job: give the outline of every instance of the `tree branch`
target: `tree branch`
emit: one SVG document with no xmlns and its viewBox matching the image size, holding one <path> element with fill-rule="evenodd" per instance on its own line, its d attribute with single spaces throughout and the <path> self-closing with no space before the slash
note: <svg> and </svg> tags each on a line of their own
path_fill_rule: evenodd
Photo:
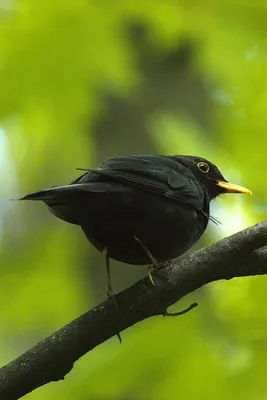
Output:
<svg viewBox="0 0 267 400">
<path fill-rule="evenodd" d="M 74 362 L 86 353 L 116 334 L 140 321 L 152 316 L 164 314 L 167 308 L 189 293 L 209 282 L 236 277 L 267 274 L 267 222 L 262 222 L 212 245 L 180 258 L 167 266 L 152 273 L 156 286 L 152 286 L 148 278 L 143 279 L 116 296 L 118 308 L 115 308 L 113 302 L 107 301 L 87 312 L 59 330 L 10 363 L 0 369 L 0 400 L 13 400 L 18 399 L 38 387 L 50 382 L 62 379 L 72 369 Z"/>
</svg>

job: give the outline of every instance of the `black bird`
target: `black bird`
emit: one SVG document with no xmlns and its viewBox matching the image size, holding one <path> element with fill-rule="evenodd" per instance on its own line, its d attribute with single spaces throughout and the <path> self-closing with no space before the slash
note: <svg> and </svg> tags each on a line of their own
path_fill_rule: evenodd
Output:
<svg viewBox="0 0 267 400">
<path fill-rule="evenodd" d="M 200 237 L 206 229 L 210 215 L 210 201 L 220 194 L 227 193 L 237 193 L 252 194 L 249 190 L 240 186 L 229 183 L 223 176 L 217 167 L 209 161 L 200 157 L 180 155 L 169 156 L 157 155 L 133 155 L 108 159 L 95 169 L 87 170 L 82 176 L 65 186 L 54 187 L 24 196 L 22 200 L 43 200 L 48 206 L 50 211 L 56 216 L 70 223 L 80 225 L 89 241 L 100 251 L 105 254 L 108 283 L 108 295 L 114 295 L 111 287 L 109 263 L 109 258 L 136 265 L 158 264 L 174 259 L 191 247 Z"/>
</svg>

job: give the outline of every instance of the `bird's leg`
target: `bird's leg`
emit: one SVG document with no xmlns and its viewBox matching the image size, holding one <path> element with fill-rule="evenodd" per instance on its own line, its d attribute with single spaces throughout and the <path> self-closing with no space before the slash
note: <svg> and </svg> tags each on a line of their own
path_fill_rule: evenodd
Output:
<svg viewBox="0 0 267 400">
<path fill-rule="evenodd" d="M 105 257 L 105 263 L 107 279 L 107 293 L 106 291 L 107 300 L 109 300 L 111 298 L 114 303 L 116 308 L 117 308 L 117 304 L 114 291 L 113 291 L 111 283 L 110 263 L 110 259 L 109 257 L 108 250 L 107 246 L 103 249 L 103 253 Z M 122 341 L 120 333 L 118 333 L 116 334 L 118 338 L 120 343 L 122 343 Z"/>
<path fill-rule="evenodd" d="M 117 307 L 117 303 L 115 298 L 115 294 L 112 288 L 111 281 L 110 264 L 110 260 L 107 247 L 106 246 L 103 250 L 103 252 L 105 259 L 106 274 L 107 280 L 107 288 L 106 295 L 107 299 L 113 298 L 112 299 L 113 301 L 116 307 Z"/>
<path fill-rule="evenodd" d="M 160 264 L 159 263 L 149 250 L 135 234 L 134 236 L 135 240 L 138 242 L 150 259 L 152 263 L 152 265 L 149 265 L 148 268 L 148 275 L 153 286 L 155 286 L 155 282 L 152 275 L 153 267 L 156 268 L 160 268 Z"/>
</svg>

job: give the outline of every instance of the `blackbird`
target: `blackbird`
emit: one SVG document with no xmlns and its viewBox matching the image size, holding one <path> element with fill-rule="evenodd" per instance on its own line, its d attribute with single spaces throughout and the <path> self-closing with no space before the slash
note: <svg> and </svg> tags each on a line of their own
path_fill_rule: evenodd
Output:
<svg viewBox="0 0 267 400">
<path fill-rule="evenodd" d="M 22 200 L 43 200 L 54 215 L 63 220 L 73 224 L 80 225 L 89 241 L 100 251 L 105 254 L 108 285 L 108 296 L 114 296 L 111 285 L 109 262 L 110 258 L 131 264 L 140 265 L 147 265 L 152 264 L 155 268 L 160 264 L 178 257 L 193 245 L 200 237 L 206 229 L 210 215 L 210 201 L 220 194 L 227 193 L 235 193 L 252 194 L 248 189 L 228 182 L 214 164 L 202 157 L 179 155 L 170 156 L 158 155 L 132 155 L 107 159 L 95 169 L 84 169 L 85 173 L 68 185 L 54 187 L 26 195 Z"/>
</svg>

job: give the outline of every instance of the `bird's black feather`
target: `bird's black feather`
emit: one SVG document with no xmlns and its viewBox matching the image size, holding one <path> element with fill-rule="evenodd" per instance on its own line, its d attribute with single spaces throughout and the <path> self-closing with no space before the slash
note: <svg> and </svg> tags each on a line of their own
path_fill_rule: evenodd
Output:
<svg viewBox="0 0 267 400">
<path fill-rule="evenodd" d="M 215 182 L 225 180 L 221 173 L 215 165 L 200 157 L 181 156 L 145 155 L 136 155 L 112 158 L 105 161 L 95 169 L 84 170 L 84 174 L 65 186 L 54 187 L 24 196 L 22 200 L 41 200 L 45 202 L 53 214 L 64 220 L 81 226 L 85 234 L 95 247 L 101 251 L 106 247 L 110 257 L 130 264 L 149 264 L 150 260 L 144 247 L 160 262 L 170 260 L 180 255 L 193 245 L 205 231 L 209 219 L 213 220 L 209 211 L 210 200 L 224 191 Z M 198 166 L 200 162 L 208 164 L 209 170 L 207 174 L 202 173 Z"/>
</svg>

